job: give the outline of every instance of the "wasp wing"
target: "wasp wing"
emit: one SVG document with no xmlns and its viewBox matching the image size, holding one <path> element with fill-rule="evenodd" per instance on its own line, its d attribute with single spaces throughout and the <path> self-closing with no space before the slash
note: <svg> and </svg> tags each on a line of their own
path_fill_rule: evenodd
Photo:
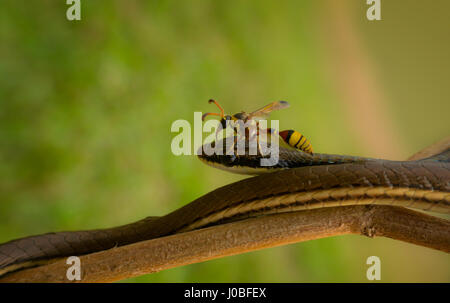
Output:
<svg viewBox="0 0 450 303">
<path fill-rule="evenodd" d="M 291 105 L 286 101 L 277 101 L 269 104 L 253 112 L 248 115 L 248 119 L 259 120 L 261 120 L 268 117 L 268 116 L 272 111 L 279 110 L 289 107 Z"/>
</svg>

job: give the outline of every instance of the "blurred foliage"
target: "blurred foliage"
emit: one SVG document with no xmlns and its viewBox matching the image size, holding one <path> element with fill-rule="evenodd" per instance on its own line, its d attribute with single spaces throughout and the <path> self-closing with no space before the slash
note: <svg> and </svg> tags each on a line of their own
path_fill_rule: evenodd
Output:
<svg viewBox="0 0 450 303">
<path fill-rule="evenodd" d="M 356 140 L 341 105 L 342 100 L 324 70 L 323 55 L 333 51 L 333 45 L 317 41 L 327 41 L 326 33 L 318 31 L 329 3 L 325 1 L 100 1 L 82 0 L 82 21 L 66 21 L 66 1 L 46 0 L 1 0 L 0 5 L 0 235 L 0 242 L 29 235 L 53 231 L 98 228 L 124 224 L 152 215 L 163 215 L 218 187 L 243 178 L 207 167 L 193 156 L 176 157 L 170 151 L 172 122 L 180 118 L 193 122 L 193 112 L 214 110 L 207 102 L 210 97 L 219 100 L 227 112 L 249 111 L 275 100 L 289 100 L 292 108 L 272 114 L 272 118 L 280 119 L 281 127 L 301 130 L 312 142 L 318 152 L 362 154 L 365 146 Z M 378 75 L 388 97 L 387 105 L 406 144 L 403 148 L 405 157 L 449 134 L 449 20 L 442 6 L 449 7 L 448 2 L 400 1 L 393 3 L 383 1 L 383 21 L 371 23 L 365 19 L 366 1 L 351 0 L 349 6 L 364 47 L 377 68 Z M 367 256 L 376 255 L 382 259 L 382 281 L 450 281 L 450 260 L 446 254 L 387 239 L 366 239 L 355 235 L 313 241 L 254 252 L 169 270 L 128 280 L 143 282 L 365 282 Z"/>
</svg>

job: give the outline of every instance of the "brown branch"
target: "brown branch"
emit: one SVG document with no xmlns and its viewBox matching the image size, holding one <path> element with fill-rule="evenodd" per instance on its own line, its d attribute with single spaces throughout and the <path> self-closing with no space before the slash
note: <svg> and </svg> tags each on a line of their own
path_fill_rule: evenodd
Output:
<svg viewBox="0 0 450 303">
<path fill-rule="evenodd" d="M 270 215 L 215 226 L 145 241 L 87 255 L 81 256 L 82 282 L 111 282 L 185 265 L 270 247 L 346 234 L 358 234 L 371 237 L 383 236 L 443 251 L 450 253 L 450 222 L 445 220 L 403 208 L 387 206 L 348 206 L 344 207 L 326 208 L 305 211 Z M 68 266 L 64 259 L 53 263 L 12 273 L 0 278 L 0 282 L 69 282 L 66 277 Z"/>
<path fill-rule="evenodd" d="M 432 145 L 427 147 L 408 158 L 409 161 L 418 160 L 433 156 L 442 152 L 450 148 L 450 136 L 447 137 L 437 142 Z"/>
</svg>

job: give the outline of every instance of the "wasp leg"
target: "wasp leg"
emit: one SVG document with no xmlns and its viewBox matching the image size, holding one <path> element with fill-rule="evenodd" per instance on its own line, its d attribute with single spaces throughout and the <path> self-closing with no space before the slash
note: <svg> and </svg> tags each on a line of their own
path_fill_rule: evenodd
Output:
<svg viewBox="0 0 450 303">
<path fill-rule="evenodd" d="M 256 136 L 257 145 L 258 151 L 256 152 L 263 156 L 266 156 L 267 154 L 267 150 L 263 149 L 261 145 L 261 140 L 259 134 L 254 133 L 253 136 Z M 267 128 L 267 129 L 261 131 L 267 132 L 266 140 L 266 144 L 267 143 L 271 141 L 267 139 L 273 135 L 277 135 L 277 131 L 271 128 Z M 252 136 L 251 140 L 253 138 Z"/>
<path fill-rule="evenodd" d="M 227 146 L 228 140 L 226 139 L 224 140 L 226 145 L 225 154 L 226 155 L 236 156 L 235 153 L 234 149 L 237 143 L 237 139 L 238 137 L 236 136 L 236 132 L 235 130 L 235 134 L 233 138 L 233 142 L 232 142 L 231 146 Z"/>
<path fill-rule="evenodd" d="M 219 132 L 223 130 L 222 126 L 220 124 L 216 131 L 215 136 L 215 140 L 217 143 L 218 137 Z"/>
<path fill-rule="evenodd" d="M 250 134 L 248 140 L 249 150 L 250 152 L 250 143 L 254 141 L 256 136 L 257 151 L 257 154 L 264 156 L 268 155 L 269 150 L 266 148 L 263 149 L 261 141 L 262 141 L 258 133 L 252 133 L 254 134 Z M 271 141 L 270 137 L 273 136 L 279 136 L 279 132 L 272 128 L 268 128 L 261 131 L 267 132 L 266 143 L 267 144 Z"/>
<path fill-rule="evenodd" d="M 257 132 L 256 131 L 251 133 L 249 131 L 246 135 L 245 141 L 246 139 L 247 141 L 245 142 L 248 147 L 248 151 L 249 155 L 254 155 L 252 152 L 252 146 L 255 146 L 251 143 L 253 143 L 256 141 L 257 146 L 257 150 L 255 155 L 261 154 L 261 150 L 259 142 L 259 136 Z"/>
<path fill-rule="evenodd" d="M 279 135 L 279 133 L 276 129 L 268 128 L 267 131 L 268 135 L 272 136 L 273 135 Z"/>
</svg>

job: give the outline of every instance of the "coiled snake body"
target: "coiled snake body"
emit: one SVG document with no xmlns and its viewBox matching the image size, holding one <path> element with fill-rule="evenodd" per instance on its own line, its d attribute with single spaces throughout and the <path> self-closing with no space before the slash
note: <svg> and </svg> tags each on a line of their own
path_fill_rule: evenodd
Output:
<svg viewBox="0 0 450 303">
<path fill-rule="evenodd" d="M 9 272 L 44 263 L 66 256 L 81 255 L 141 241 L 243 219 L 277 213 L 299 211 L 307 209 L 362 204 L 377 204 L 401 206 L 442 213 L 450 214 L 450 150 L 448 146 L 438 154 L 428 158 L 414 161 L 393 161 L 347 156 L 320 154 L 310 155 L 298 150 L 280 149 L 280 160 L 278 165 L 270 169 L 258 167 L 258 157 L 200 156 L 200 159 L 210 165 L 233 171 L 238 170 L 253 174 L 269 172 L 219 188 L 201 197 L 181 208 L 161 217 L 149 217 L 131 224 L 107 229 L 50 233 L 18 239 L 0 245 L 0 276 Z"/>
</svg>

